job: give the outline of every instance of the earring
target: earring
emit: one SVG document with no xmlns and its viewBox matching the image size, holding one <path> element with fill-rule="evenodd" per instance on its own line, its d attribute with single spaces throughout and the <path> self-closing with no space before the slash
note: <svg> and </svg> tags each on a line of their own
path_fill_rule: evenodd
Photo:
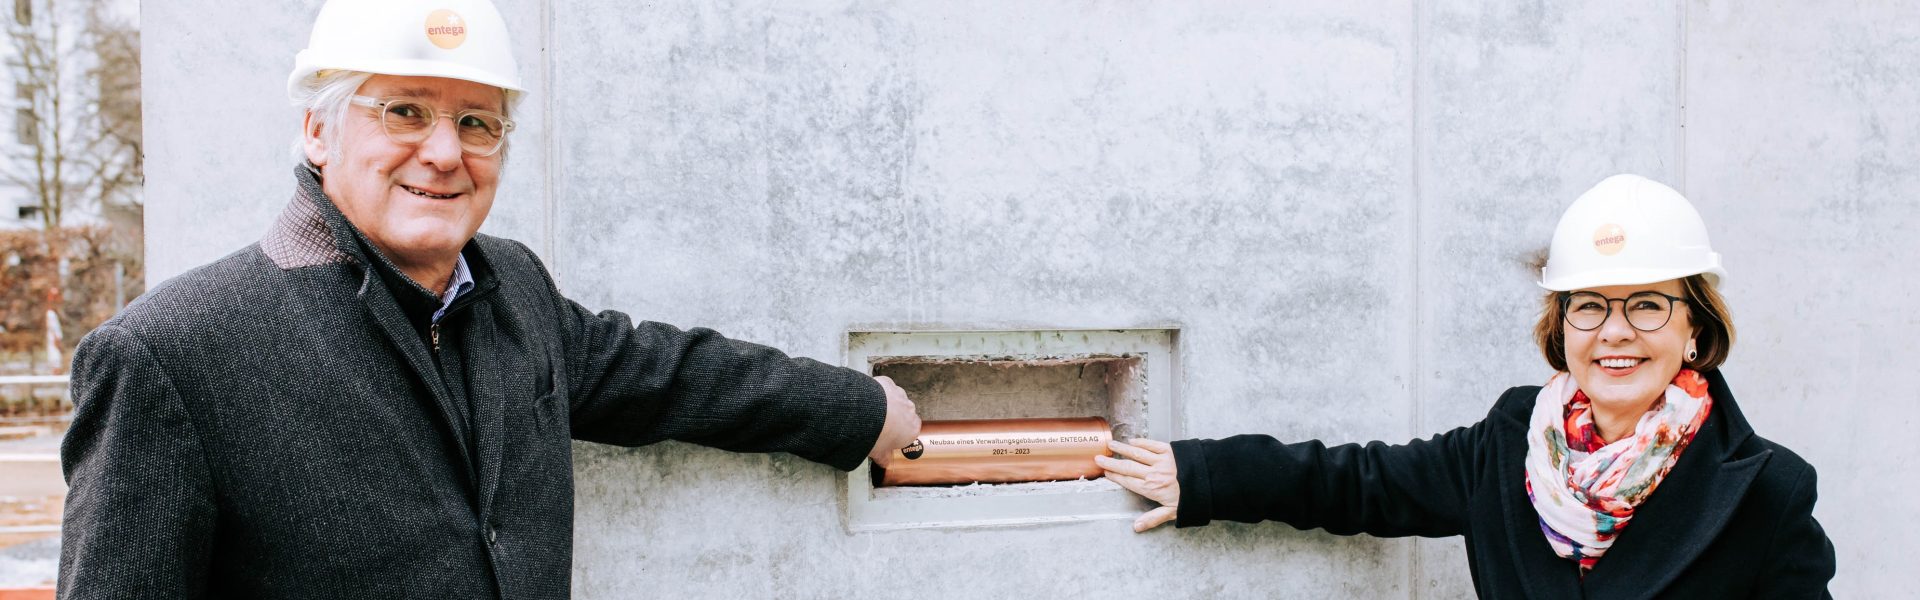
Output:
<svg viewBox="0 0 1920 600">
<path fill-rule="evenodd" d="M 1689 340 L 1684 355 L 1685 360 L 1688 362 L 1694 361 L 1698 356 L 1698 352 L 1696 348 L 1694 340 Z"/>
</svg>

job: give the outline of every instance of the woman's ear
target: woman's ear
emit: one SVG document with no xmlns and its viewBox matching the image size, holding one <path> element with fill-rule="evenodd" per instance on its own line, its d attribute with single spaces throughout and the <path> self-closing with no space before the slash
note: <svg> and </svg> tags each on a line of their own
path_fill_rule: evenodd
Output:
<svg viewBox="0 0 1920 600">
<path fill-rule="evenodd" d="M 326 142 L 321 135 L 322 125 L 316 122 L 310 110 L 303 119 L 303 147 L 307 160 L 317 167 L 326 167 L 329 151 Z"/>
</svg>

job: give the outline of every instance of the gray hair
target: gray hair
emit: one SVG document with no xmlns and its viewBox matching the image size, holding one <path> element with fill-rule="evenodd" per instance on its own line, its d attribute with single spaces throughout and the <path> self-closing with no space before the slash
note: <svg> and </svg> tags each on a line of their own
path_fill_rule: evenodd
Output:
<svg viewBox="0 0 1920 600">
<path fill-rule="evenodd" d="M 293 101 L 294 105 L 313 117 L 312 126 L 320 127 L 322 139 L 326 143 L 329 163 L 339 160 L 342 135 L 342 127 L 330 126 L 344 122 L 352 105 L 352 97 L 375 74 L 348 70 L 321 71 L 308 80 L 303 97 Z M 292 156 L 296 164 L 305 164 L 307 160 L 304 145 L 307 131 L 303 129 L 295 138 L 292 148 Z M 510 116 L 522 95 L 506 90 L 503 111 Z M 497 155 L 504 162 L 512 142 L 509 138 Z"/>
<path fill-rule="evenodd" d="M 332 125 L 344 122 L 351 105 L 351 99 L 366 82 L 374 76 L 370 73 L 341 70 L 323 72 L 309 79 L 304 96 L 294 101 L 295 105 L 311 116 L 312 123 L 302 127 L 319 127 L 327 148 L 329 163 L 337 161 L 340 156 L 341 128 Z M 297 165 L 306 163 L 305 139 L 310 129 L 303 128 L 295 139 L 292 148 L 292 155 Z"/>
</svg>

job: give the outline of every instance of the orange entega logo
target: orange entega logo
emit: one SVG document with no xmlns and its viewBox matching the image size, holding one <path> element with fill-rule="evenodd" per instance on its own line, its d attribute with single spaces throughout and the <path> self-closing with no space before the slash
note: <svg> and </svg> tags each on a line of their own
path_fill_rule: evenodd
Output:
<svg viewBox="0 0 1920 600">
<path fill-rule="evenodd" d="M 1616 224 L 1606 224 L 1595 231 L 1593 242 L 1596 251 L 1605 256 L 1612 256 L 1618 254 L 1624 247 L 1626 240 L 1624 229 Z"/>
<path fill-rule="evenodd" d="M 463 44 L 466 38 L 466 30 L 464 18 L 449 9 L 440 9 L 431 13 L 426 20 L 425 31 L 429 40 L 438 47 L 445 49 L 453 49 Z"/>
</svg>

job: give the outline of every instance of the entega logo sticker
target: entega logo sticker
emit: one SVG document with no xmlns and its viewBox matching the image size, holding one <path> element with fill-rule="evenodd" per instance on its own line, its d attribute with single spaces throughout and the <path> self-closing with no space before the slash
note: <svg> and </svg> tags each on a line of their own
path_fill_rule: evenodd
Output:
<svg viewBox="0 0 1920 600">
<path fill-rule="evenodd" d="M 456 13 L 448 9 L 440 9 L 431 13 L 426 20 L 425 31 L 428 38 L 435 45 L 443 49 L 454 49 L 463 44 L 466 38 L 466 31 L 464 19 Z"/>
<path fill-rule="evenodd" d="M 1614 256 L 1623 250 L 1626 240 L 1624 229 L 1616 224 L 1608 224 L 1600 227 L 1594 234 L 1593 243 L 1597 252 L 1606 256 Z"/>
<path fill-rule="evenodd" d="M 906 459 L 913 460 L 918 458 L 923 455 L 924 447 L 920 439 L 916 439 L 910 444 L 901 450 Z"/>
</svg>

